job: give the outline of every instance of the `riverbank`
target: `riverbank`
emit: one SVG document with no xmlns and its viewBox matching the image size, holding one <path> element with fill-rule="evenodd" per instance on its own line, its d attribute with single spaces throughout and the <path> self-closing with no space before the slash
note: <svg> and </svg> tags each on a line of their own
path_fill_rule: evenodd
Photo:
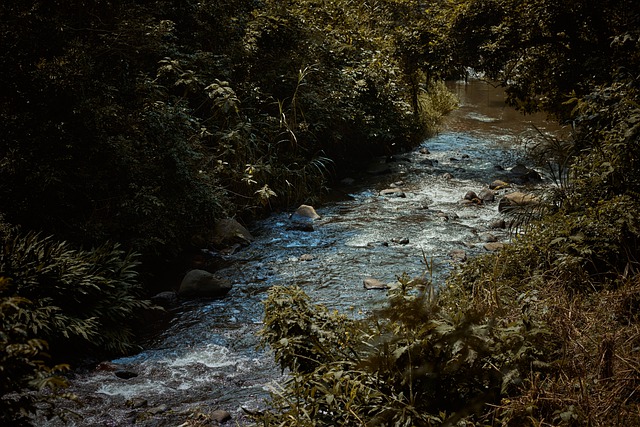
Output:
<svg viewBox="0 0 640 427">
<path fill-rule="evenodd" d="M 76 410 L 84 415 L 72 423 L 77 426 L 103 424 L 123 425 L 135 419 L 140 425 L 170 425 L 197 411 L 227 410 L 237 421 L 244 418 L 242 408 L 255 409 L 261 407 L 270 387 L 276 387 L 282 376 L 268 353 L 257 350 L 256 332 L 261 327 L 263 312 L 262 303 L 269 288 L 279 285 L 299 285 L 315 302 L 357 317 L 370 312 L 385 301 L 385 291 L 364 290 L 363 281 L 370 277 L 389 284 L 402 272 L 417 277 L 425 272 L 423 254 L 434 261 L 433 280 L 440 284 L 459 260 L 453 254 L 462 251 L 469 257 L 485 252 L 486 233 L 505 243 L 509 238 L 508 230 L 488 227 L 499 217 L 497 199 L 479 204 L 464 203 L 467 191 L 479 192 L 508 169 L 524 159 L 520 137 L 532 118 L 524 119 L 499 103 L 502 92 L 477 80 L 468 85 L 453 83 L 451 89 L 459 92 L 462 103 L 439 135 L 426 141 L 414 151 L 395 157 L 395 162 L 383 157 L 377 166 L 385 168 L 386 174 L 365 176 L 341 188 L 350 199 L 318 207 L 321 218 L 313 222 L 313 231 L 292 230 L 288 213 L 275 214 L 250 228 L 255 240 L 251 245 L 229 256 L 230 266 L 218 272 L 231 280 L 234 286 L 225 300 L 194 300 L 182 302 L 174 311 L 170 326 L 147 345 L 144 351 L 134 356 L 103 363 L 94 370 L 73 374 L 71 391 L 80 397 Z M 129 379 L 118 377 L 116 372 L 131 372 Z"/>
</svg>

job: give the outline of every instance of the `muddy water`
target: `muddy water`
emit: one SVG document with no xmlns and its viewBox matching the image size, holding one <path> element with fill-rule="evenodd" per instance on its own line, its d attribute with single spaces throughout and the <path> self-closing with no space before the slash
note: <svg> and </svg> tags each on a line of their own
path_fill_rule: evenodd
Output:
<svg viewBox="0 0 640 427">
<path fill-rule="evenodd" d="M 252 227 L 256 242 L 230 257 L 231 265 L 220 272 L 233 280 L 234 288 L 225 300 L 182 302 L 169 327 L 139 354 L 105 363 L 94 370 L 74 374 L 71 392 L 78 394 L 79 403 L 67 406 L 80 415 L 67 424 L 81 426 L 112 425 L 178 426 L 193 412 L 209 413 L 217 409 L 227 410 L 240 425 L 245 419 L 241 408 L 258 409 L 269 392 L 283 377 L 267 353 L 257 349 L 256 331 L 261 327 L 262 303 L 270 286 L 295 284 L 302 287 L 315 301 L 356 316 L 365 314 L 384 302 L 384 291 L 364 290 L 363 280 L 369 276 L 388 283 L 404 272 L 414 277 L 425 273 L 424 257 L 434 262 L 433 280 L 440 284 L 454 262 L 449 254 L 455 249 L 462 249 L 470 256 L 482 252 L 486 232 L 500 240 L 508 241 L 507 231 L 488 229 L 488 224 L 498 217 L 497 202 L 466 206 L 460 203 L 467 191 L 478 192 L 501 174 L 499 167 L 510 168 L 523 159 L 522 143 L 533 137 L 532 124 L 543 130 L 555 130 L 539 116 L 523 116 L 504 106 L 502 91 L 480 81 L 451 83 L 450 88 L 461 99 L 461 107 L 450 116 L 440 134 L 427 140 L 413 152 L 380 161 L 374 168 L 387 170 L 387 174 L 355 178 L 352 184 L 341 189 L 350 199 L 318 208 L 321 219 L 314 222 L 313 232 L 292 230 L 288 213 L 276 214 Z M 402 195 L 380 196 L 380 190 L 397 187 Z M 123 370 L 137 376 L 124 380 L 115 374 Z M 47 425 L 64 425 L 59 419 Z"/>
</svg>

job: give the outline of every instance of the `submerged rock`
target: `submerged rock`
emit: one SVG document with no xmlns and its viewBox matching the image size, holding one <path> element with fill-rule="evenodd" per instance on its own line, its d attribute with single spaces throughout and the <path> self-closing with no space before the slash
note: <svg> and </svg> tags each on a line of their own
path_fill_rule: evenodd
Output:
<svg viewBox="0 0 640 427">
<path fill-rule="evenodd" d="M 394 188 L 390 188 L 381 190 L 379 193 L 382 196 L 393 196 L 402 198 L 406 198 L 406 194 L 399 188 L 395 187 Z"/>
<path fill-rule="evenodd" d="M 483 233 L 479 236 L 481 240 L 482 241 L 487 243 L 496 242 L 498 241 L 498 238 L 494 235 L 490 233 Z"/>
<path fill-rule="evenodd" d="M 488 224 L 488 227 L 492 229 L 504 229 L 506 228 L 506 224 L 505 220 L 500 218 L 501 219 L 496 219 L 492 221 Z"/>
</svg>

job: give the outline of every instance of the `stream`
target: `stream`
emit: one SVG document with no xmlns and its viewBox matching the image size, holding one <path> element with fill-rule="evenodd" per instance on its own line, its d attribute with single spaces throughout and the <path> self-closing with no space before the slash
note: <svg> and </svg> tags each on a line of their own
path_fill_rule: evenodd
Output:
<svg viewBox="0 0 640 427">
<path fill-rule="evenodd" d="M 232 419 L 227 425 L 243 425 L 247 420 L 242 408 L 257 409 L 284 377 L 267 351 L 258 349 L 256 333 L 261 327 L 264 300 L 270 286 L 298 284 L 315 302 L 354 316 L 363 316 L 385 301 L 385 290 L 365 290 L 362 280 L 371 277 L 386 283 L 395 281 L 397 275 L 419 276 L 425 273 L 425 258 L 433 261 L 432 279 L 437 284 L 441 283 L 457 261 L 450 255 L 454 249 L 471 256 L 487 251 L 483 246 L 489 237 L 506 243 L 509 239 L 508 230 L 488 227 L 499 217 L 498 201 L 505 190 L 497 192 L 495 201 L 479 205 L 460 203 L 468 191 L 478 192 L 524 159 L 524 144 L 537 136 L 532 125 L 546 132 L 556 131 L 555 124 L 545 122 L 543 115 L 524 116 L 505 106 L 503 91 L 479 80 L 464 82 L 450 82 L 449 87 L 460 99 L 460 108 L 449 116 L 439 134 L 425 141 L 413 151 L 377 161 L 372 167 L 388 173 L 353 178 L 339 189 L 350 197 L 316 208 L 322 218 L 314 221 L 312 231 L 291 230 L 289 213 L 277 213 L 250 226 L 255 242 L 229 256 L 229 265 L 217 273 L 232 280 L 233 288 L 224 300 L 183 300 L 175 310 L 168 327 L 146 344 L 143 351 L 133 356 L 105 362 L 90 370 L 78 370 L 72 374 L 70 392 L 78 395 L 78 403 L 67 402 L 62 405 L 77 414 L 66 422 L 56 418 L 41 424 L 51 426 L 71 425 L 76 426 L 180 426 L 194 413 L 208 414 L 218 409 L 231 413 Z M 396 187 L 395 193 L 381 195 L 379 191 Z M 117 372 L 131 373 L 127 379 L 116 376 Z"/>
</svg>

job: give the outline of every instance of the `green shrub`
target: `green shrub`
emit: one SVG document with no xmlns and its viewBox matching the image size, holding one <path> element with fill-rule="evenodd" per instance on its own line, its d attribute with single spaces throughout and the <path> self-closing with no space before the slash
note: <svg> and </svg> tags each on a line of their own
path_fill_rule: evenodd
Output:
<svg viewBox="0 0 640 427">
<path fill-rule="evenodd" d="M 499 402 L 500 398 L 511 395 L 531 372 L 544 373 L 557 350 L 557 342 L 541 322 L 524 311 L 520 317 L 500 321 L 470 303 L 465 310 L 446 310 L 441 307 L 428 282 L 403 276 L 389 292 L 389 306 L 375 314 L 358 321 L 346 319 L 342 314 L 328 312 L 325 307 L 310 304 L 307 296 L 298 288 L 272 288 L 266 303 L 265 324 L 262 334 L 264 342 L 273 348 L 278 362 L 290 370 L 290 378 L 281 390 L 274 393 L 271 401 L 273 408 L 257 417 L 263 425 L 302 426 L 361 425 L 410 426 L 454 425 L 461 420 L 478 420 L 486 409 L 485 404 Z"/>
<path fill-rule="evenodd" d="M 66 381 L 53 374 L 67 369 L 67 365 L 48 366 L 45 361 L 48 357 L 46 351 L 48 347 L 46 341 L 33 337 L 28 323 L 32 302 L 24 298 L 6 295 L 11 282 L 8 278 L 0 276 L 0 424 L 16 426 L 30 425 L 29 415 L 35 412 L 37 403 L 42 403 L 43 398 L 31 393 L 24 393 L 25 389 L 32 389 L 41 390 L 45 388 L 55 390 L 66 386 Z"/>
<path fill-rule="evenodd" d="M 138 265 L 135 254 L 127 254 L 116 245 L 106 245 L 90 250 L 74 250 L 69 244 L 33 233 L 21 234 L 13 231 L 3 237 L 3 244 L 0 250 L 0 275 L 11 280 L 2 291 L 2 296 L 21 298 L 31 302 L 26 310 L 21 311 L 21 320 L 24 324 L 29 337 L 49 342 L 55 358 L 84 356 L 96 350 L 119 354 L 134 349 L 132 321 L 143 312 L 152 308 L 151 302 L 140 298 L 141 292 L 136 270 Z"/>
</svg>

